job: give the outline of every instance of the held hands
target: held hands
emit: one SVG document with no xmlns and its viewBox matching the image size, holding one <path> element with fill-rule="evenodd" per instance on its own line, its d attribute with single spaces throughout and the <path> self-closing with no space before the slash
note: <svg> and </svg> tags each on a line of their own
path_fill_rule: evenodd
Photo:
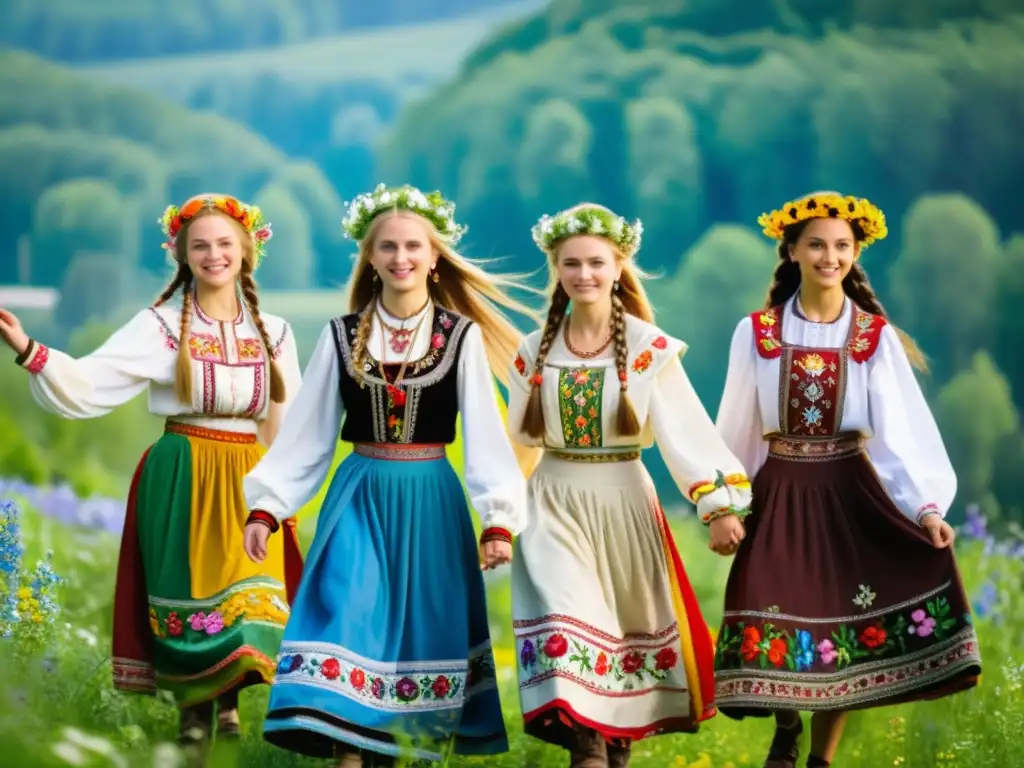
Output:
<svg viewBox="0 0 1024 768">
<path fill-rule="evenodd" d="M 745 528 L 740 518 L 734 514 L 728 514 L 717 518 L 708 525 L 710 534 L 709 547 L 712 551 L 724 556 L 735 554 L 741 541 L 745 538 Z"/>
<path fill-rule="evenodd" d="M 19 356 L 25 353 L 28 348 L 30 341 L 19 320 L 13 313 L 0 307 L 0 338 Z"/>
<path fill-rule="evenodd" d="M 955 533 L 952 527 L 937 514 L 928 514 L 921 520 L 921 526 L 930 536 L 932 545 L 938 549 L 943 549 L 952 546 L 955 538 Z"/>
<path fill-rule="evenodd" d="M 499 540 L 491 540 L 481 544 L 479 548 L 481 566 L 482 570 L 492 570 L 504 564 L 512 563 L 512 545 L 507 542 Z"/>
<path fill-rule="evenodd" d="M 259 522 L 251 522 L 246 525 L 244 532 L 244 546 L 246 554 L 253 562 L 260 563 L 267 557 L 267 545 L 271 532 L 269 527 L 263 523 Z"/>
</svg>

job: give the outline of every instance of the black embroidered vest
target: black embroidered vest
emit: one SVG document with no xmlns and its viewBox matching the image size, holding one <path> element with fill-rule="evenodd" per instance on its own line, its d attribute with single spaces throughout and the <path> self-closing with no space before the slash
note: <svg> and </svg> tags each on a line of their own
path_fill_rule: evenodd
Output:
<svg viewBox="0 0 1024 768">
<path fill-rule="evenodd" d="M 367 351 L 361 377 L 357 378 L 353 365 L 353 349 L 361 314 L 350 314 L 331 321 L 340 364 L 340 394 L 346 412 L 340 439 L 353 443 L 420 443 L 449 444 L 455 441 L 458 410 L 458 363 L 465 332 L 471 323 L 469 319 L 435 305 L 429 350 L 425 356 L 408 364 L 400 392 L 389 386 L 400 368 L 399 364 L 384 365 L 387 381 L 382 378 L 377 360 Z"/>
</svg>

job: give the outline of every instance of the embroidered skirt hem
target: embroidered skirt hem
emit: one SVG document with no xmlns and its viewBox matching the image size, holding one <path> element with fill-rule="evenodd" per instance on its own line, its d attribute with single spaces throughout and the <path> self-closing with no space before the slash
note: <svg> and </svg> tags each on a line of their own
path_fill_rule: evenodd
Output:
<svg viewBox="0 0 1024 768">
<path fill-rule="evenodd" d="M 717 699 L 721 711 L 730 717 L 761 716 L 779 709 L 846 711 L 946 696 L 974 686 L 981 671 L 978 641 L 952 549 L 934 549 L 927 534 L 898 511 L 886 494 L 865 455 L 814 462 L 771 455 L 755 480 L 753 513 L 747 520 L 747 534 L 735 558 L 727 586 L 724 619 L 718 638 L 716 663 Z"/>
<path fill-rule="evenodd" d="M 339 467 L 328 490 L 282 646 L 264 726 L 264 739 L 295 752 L 330 757 L 345 749 L 358 748 L 386 755 L 408 755 L 439 761 L 447 751 L 463 754 L 495 754 L 508 751 L 487 621 L 485 588 L 478 560 L 476 537 L 462 484 L 446 459 L 404 460 L 351 454 Z"/>
<path fill-rule="evenodd" d="M 151 694 L 160 689 L 171 691 L 180 707 L 205 702 L 233 689 L 271 681 L 282 634 L 289 615 L 288 595 L 301 574 L 301 557 L 292 528 L 272 543 L 267 559 L 259 565 L 248 560 L 241 543 L 247 513 L 240 480 L 262 456 L 263 448 L 248 435 L 193 428 L 187 433 L 167 431 L 142 457 L 131 486 L 119 561 L 115 593 L 113 667 L 115 688 Z"/>
<path fill-rule="evenodd" d="M 629 742 L 664 733 L 697 731 L 700 722 L 714 716 L 713 643 L 647 471 L 639 460 L 600 464 L 570 462 L 546 455 L 529 483 L 532 524 L 517 541 L 513 567 L 513 607 L 520 697 L 526 733 L 569 749 L 574 723 L 595 730 L 610 742 Z"/>
</svg>

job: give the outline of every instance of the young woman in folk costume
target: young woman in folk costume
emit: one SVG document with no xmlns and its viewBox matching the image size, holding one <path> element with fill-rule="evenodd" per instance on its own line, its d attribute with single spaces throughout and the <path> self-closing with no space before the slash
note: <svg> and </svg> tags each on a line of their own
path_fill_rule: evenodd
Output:
<svg viewBox="0 0 1024 768">
<path fill-rule="evenodd" d="M 210 734 L 214 700 L 219 701 L 218 734 L 238 734 L 237 700 L 240 687 L 271 681 L 282 632 L 289 614 L 288 597 L 302 571 L 294 532 L 276 542 L 257 566 L 242 553 L 242 534 L 247 514 L 241 481 L 272 441 L 290 399 L 300 388 L 301 376 L 293 334 L 283 319 L 260 312 L 253 275 L 272 231 L 259 210 L 223 195 L 200 195 L 166 211 L 162 220 L 176 274 L 155 305 L 140 312 L 93 353 L 78 360 L 29 339 L 11 313 L 0 311 L 0 331 L 31 375 L 31 392 L 42 407 L 67 419 L 99 418 L 148 389 L 150 412 L 167 418 L 164 435 L 143 455 L 131 485 L 116 582 L 113 641 L 114 684 L 117 689 L 153 693 L 158 688 L 172 692 L 181 710 L 181 740 L 201 745 Z M 180 289 L 180 304 L 168 303 Z"/>
<path fill-rule="evenodd" d="M 675 481 L 706 522 L 724 515 L 746 515 L 751 491 L 740 463 L 724 446 L 679 361 L 687 345 L 658 330 L 634 260 L 642 234 L 640 221 L 631 224 L 605 208 L 587 202 L 539 222 L 532 232 L 552 271 L 553 291 L 546 325 L 526 339 L 515 358 L 510 387 L 509 420 L 518 430 L 514 438 L 545 451 L 528 485 L 530 524 L 517 541 L 513 575 L 513 608 L 522 709 L 527 733 L 568 749 L 577 767 L 627 766 L 633 741 L 661 733 L 692 731 L 713 714 L 713 645 L 649 475 L 641 461 L 641 450 L 656 441 Z"/>
<path fill-rule="evenodd" d="M 883 213 L 869 201 L 819 192 L 760 218 L 765 234 L 779 241 L 779 262 L 765 308 L 741 320 L 734 335 L 718 424 L 722 437 L 755 476 L 753 512 L 729 576 L 717 662 L 717 698 L 722 712 L 737 718 L 775 713 L 777 728 L 766 766 L 796 766 L 802 724 L 797 711 L 812 710 L 809 766 L 829 766 L 849 710 L 943 696 L 973 686 L 980 672 L 978 645 L 952 550 L 953 530 L 943 519 L 955 495 L 956 479 L 938 430 L 911 367 L 923 368 L 923 357 L 913 342 L 890 324 L 858 261 L 860 250 L 888 234 Z"/>
<path fill-rule="evenodd" d="M 300 753 L 338 757 L 342 766 L 391 765 L 398 754 L 437 761 L 450 749 L 463 754 L 496 754 L 508 748 L 496 682 L 481 570 L 509 561 L 511 537 L 521 528 L 525 513 L 525 485 L 499 409 L 492 371 L 503 379 L 521 336 L 495 305 L 529 313 L 500 290 L 506 281 L 491 277 L 453 250 L 464 230 L 454 221 L 454 206 L 436 193 L 426 195 L 413 187 L 381 187 L 354 200 L 344 223 L 346 235 L 359 243 L 359 258 L 350 282 L 350 313 L 328 323 L 307 368 L 305 384 L 273 449 L 244 481 L 252 515 L 245 534 L 247 553 L 259 561 L 278 527 L 319 490 L 331 466 L 342 418 L 340 439 L 354 446 L 331 480 L 285 639 L 263 731 L 267 741 Z M 460 413 L 464 438 L 465 476 L 469 499 L 485 523 L 479 549 L 462 484 L 446 458 Z"/>
</svg>

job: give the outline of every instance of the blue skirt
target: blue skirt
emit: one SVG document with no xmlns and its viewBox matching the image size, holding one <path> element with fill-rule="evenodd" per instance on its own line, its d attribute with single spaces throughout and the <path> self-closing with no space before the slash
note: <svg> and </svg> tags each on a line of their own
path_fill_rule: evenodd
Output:
<svg viewBox="0 0 1024 768">
<path fill-rule="evenodd" d="M 394 446 L 377 450 L 386 457 L 351 454 L 337 469 L 318 519 L 317 529 L 285 632 L 264 726 L 264 738 L 277 746 L 316 757 L 331 757 L 353 749 L 439 761 L 448 753 L 487 755 L 507 752 L 508 744 L 498 693 L 487 618 L 485 589 L 470 512 L 461 483 L 439 446 Z"/>
</svg>

